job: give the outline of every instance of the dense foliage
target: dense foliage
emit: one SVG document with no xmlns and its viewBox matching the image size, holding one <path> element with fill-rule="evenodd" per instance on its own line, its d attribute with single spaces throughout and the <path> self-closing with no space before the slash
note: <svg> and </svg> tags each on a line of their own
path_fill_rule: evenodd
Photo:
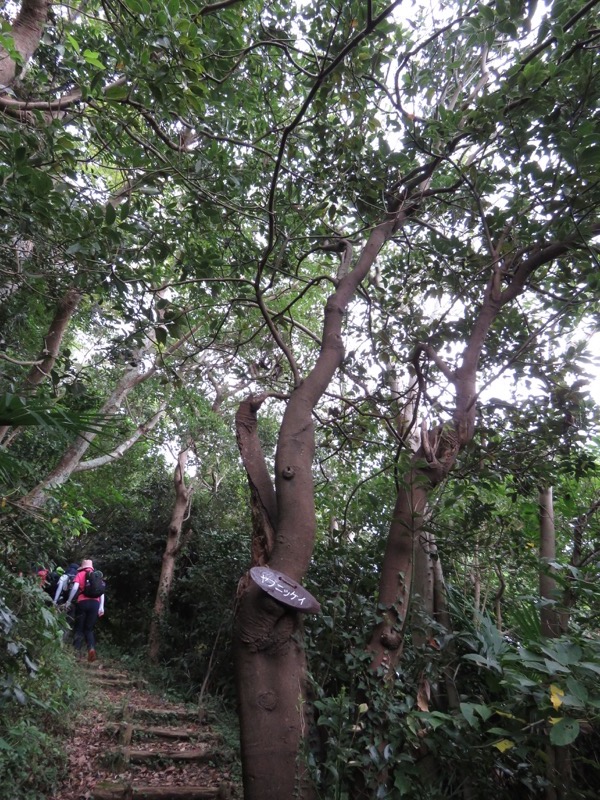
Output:
<svg viewBox="0 0 600 800">
<path fill-rule="evenodd" d="M 2 593 L 0 600 L 0 732 L 0 795 L 31 800 L 47 797 L 64 773 L 66 765 L 63 743 L 73 721 L 73 715 L 83 698 L 82 688 L 73 676 L 73 659 L 61 646 L 65 628 L 34 579 L 16 574 L 2 566 L 0 570 Z"/>
</svg>

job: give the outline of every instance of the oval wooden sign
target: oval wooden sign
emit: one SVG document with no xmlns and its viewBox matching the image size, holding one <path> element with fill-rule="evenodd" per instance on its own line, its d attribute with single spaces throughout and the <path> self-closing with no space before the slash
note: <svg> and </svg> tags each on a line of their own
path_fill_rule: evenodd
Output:
<svg viewBox="0 0 600 800">
<path fill-rule="evenodd" d="M 250 569 L 250 576 L 255 583 L 268 594 L 283 603 L 292 607 L 298 611 L 306 613 L 319 613 L 321 609 L 320 604 L 307 590 L 291 578 L 280 572 L 275 571 L 265 566 L 257 566 Z"/>
</svg>

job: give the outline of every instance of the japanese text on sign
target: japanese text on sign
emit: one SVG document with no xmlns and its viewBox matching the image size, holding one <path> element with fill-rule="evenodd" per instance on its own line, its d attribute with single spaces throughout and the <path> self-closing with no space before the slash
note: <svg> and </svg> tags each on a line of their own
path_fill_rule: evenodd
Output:
<svg viewBox="0 0 600 800">
<path fill-rule="evenodd" d="M 260 567 L 253 567 L 250 571 L 250 575 L 254 582 L 270 595 L 283 603 L 306 613 L 318 613 L 320 609 L 320 604 L 306 589 L 283 573 L 277 572 L 265 566 Z"/>
</svg>

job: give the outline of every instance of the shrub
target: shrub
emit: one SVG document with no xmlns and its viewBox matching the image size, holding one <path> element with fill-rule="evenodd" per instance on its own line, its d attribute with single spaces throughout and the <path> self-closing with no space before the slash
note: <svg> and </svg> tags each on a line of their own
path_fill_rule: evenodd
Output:
<svg viewBox="0 0 600 800">
<path fill-rule="evenodd" d="M 39 800 L 48 796 L 59 780 L 67 764 L 62 742 L 81 692 L 75 682 L 71 655 L 62 644 L 64 623 L 33 579 L 15 575 L 0 566 L 0 797 L 9 797 L 13 800 Z"/>
</svg>

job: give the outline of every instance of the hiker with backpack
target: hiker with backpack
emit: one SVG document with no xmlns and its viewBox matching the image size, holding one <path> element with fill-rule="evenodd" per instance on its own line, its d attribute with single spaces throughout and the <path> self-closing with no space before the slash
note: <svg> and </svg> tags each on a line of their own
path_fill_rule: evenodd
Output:
<svg viewBox="0 0 600 800">
<path fill-rule="evenodd" d="M 65 608 L 69 611 L 75 597 L 75 613 L 74 636 L 73 644 L 79 654 L 85 639 L 88 651 L 88 661 L 92 662 L 96 660 L 95 637 L 95 625 L 98 618 L 104 615 L 104 594 L 106 586 L 101 572 L 94 570 L 92 559 L 83 559 L 75 577 Z"/>
<path fill-rule="evenodd" d="M 74 580 L 76 575 L 79 570 L 79 566 L 73 562 L 60 577 L 53 598 L 53 603 L 60 611 L 64 611 L 68 627 L 63 636 L 63 641 L 66 642 L 70 640 L 73 631 L 75 619 L 75 609 L 71 606 L 67 607 L 67 603 Z"/>
<path fill-rule="evenodd" d="M 74 563 L 69 565 L 66 571 L 61 574 L 55 587 L 55 590 L 53 594 L 53 603 L 57 606 L 61 605 L 67 602 L 72 586 L 73 581 L 79 569 L 77 564 Z"/>
</svg>

